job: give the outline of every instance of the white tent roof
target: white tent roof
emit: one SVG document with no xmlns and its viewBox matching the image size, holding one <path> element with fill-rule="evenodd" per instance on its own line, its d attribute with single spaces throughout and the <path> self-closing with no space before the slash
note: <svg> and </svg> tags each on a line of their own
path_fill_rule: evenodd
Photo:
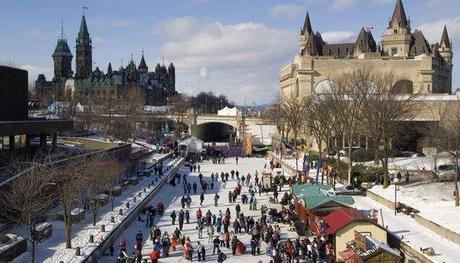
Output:
<svg viewBox="0 0 460 263">
<path fill-rule="evenodd" d="M 228 108 L 226 105 L 226 107 L 218 111 L 218 115 L 221 116 L 237 116 L 237 109 L 236 107 L 232 108 Z"/>
</svg>

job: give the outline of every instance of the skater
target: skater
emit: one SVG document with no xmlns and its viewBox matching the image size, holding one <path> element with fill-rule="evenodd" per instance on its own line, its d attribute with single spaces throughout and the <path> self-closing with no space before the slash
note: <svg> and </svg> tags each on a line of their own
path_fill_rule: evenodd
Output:
<svg viewBox="0 0 460 263">
<path fill-rule="evenodd" d="M 205 247 L 198 241 L 197 247 L 198 255 L 198 261 L 203 261 L 207 260 L 205 258 Z"/>
<path fill-rule="evenodd" d="M 174 209 L 170 216 L 172 220 L 172 225 L 174 225 L 175 224 L 176 214 Z"/>
<path fill-rule="evenodd" d="M 218 199 L 221 197 L 216 193 L 214 197 L 214 200 L 215 206 L 218 206 Z"/>
<path fill-rule="evenodd" d="M 204 205 L 203 204 L 204 198 L 204 193 L 203 191 L 200 195 L 200 206 Z"/>
<path fill-rule="evenodd" d="M 182 231 L 183 227 L 185 214 L 183 210 L 182 209 L 179 213 L 179 218 L 178 216 L 179 224 L 179 230 Z"/>
<path fill-rule="evenodd" d="M 190 216 L 189 211 L 187 210 L 185 210 L 185 219 L 187 224 L 189 224 Z"/>
<path fill-rule="evenodd" d="M 220 241 L 219 236 L 216 236 L 213 240 L 213 254 L 211 255 L 215 255 L 216 250 L 219 251 L 220 245 Z"/>
</svg>

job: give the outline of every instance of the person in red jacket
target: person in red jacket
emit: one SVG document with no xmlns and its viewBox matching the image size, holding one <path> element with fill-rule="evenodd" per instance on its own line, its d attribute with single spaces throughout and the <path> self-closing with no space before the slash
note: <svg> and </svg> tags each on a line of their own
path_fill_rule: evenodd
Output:
<svg viewBox="0 0 460 263">
<path fill-rule="evenodd" d="M 160 254 L 159 251 L 158 251 L 154 249 L 150 254 L 151 263 L 157 263 L 159 258 L 160 258 Z"/>
</svg>

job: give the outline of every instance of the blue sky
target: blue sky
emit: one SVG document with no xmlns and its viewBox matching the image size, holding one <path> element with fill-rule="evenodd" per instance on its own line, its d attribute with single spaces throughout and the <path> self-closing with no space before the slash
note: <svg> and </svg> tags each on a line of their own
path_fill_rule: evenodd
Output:
<svg viewBox="0 0 460 263">
<path fill-rule="evenodd" d="M 177 90 L 191 94 L 203 91 L 212 91 L 225 94 L 236 103 L 263 103 L 272 101 L 278 90 L 279 68 L 290 62 L 298 49 L 299 30 L 308 9 L 310 13 L 314 31 L 320 31 L 327 42 L 354 41 L 361 27 L 374 26 L 373 37 L 378 41 L 385 29 L 396 0 L 293 0 L 289 1 L 271 0 L 141 0 L 137 1 L 91 0 L 44 0 L 40 1 L 24 0 L 0 0 L 0 64 L 15 65 L 29 70 L 29 81 L 34 80 L 38 73 L 45 73 L 48 79 L 52 78 L 52 53 L 60 31 L 61 19 L 64 19 L 64 31 L 74 56 L 75 38 L 79 27 L 83 6 L 87 6 L 86 14 L 90 35 L 93 40 L 93 61 L 105 72 L 109 61 L 117 69 L 122 62 L 127 65 L 132 53 L 135 61 L 139 62 L 142 49 L 144 50 L 147 63 L 152 70 L 164 57 L 165 63 L 175 62 L 177 74 Z M 425 36 L 431 43 L 440 40 L 443 25 L 447 24 L 449 33 L 454 45 L 454 65 L 458 62 L 456 52 L 460 46 L 460 0 L 403 0 L 413 29 L 421 28 Z M 460 71 L 454 66 L 454 89 L 460 88 Z"/>
</svg>

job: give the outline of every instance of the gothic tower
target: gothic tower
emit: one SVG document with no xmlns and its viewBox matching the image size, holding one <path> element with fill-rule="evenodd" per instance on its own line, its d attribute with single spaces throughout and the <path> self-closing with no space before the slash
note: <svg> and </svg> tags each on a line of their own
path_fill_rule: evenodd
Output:
<svg viewBox="0 0 460 263">
<path fill-rule="evenodd" d="M 439 53 L 444 59 L 445 61 L 451 65 L 452 65 L 453 54 L 452 49 L 452 43 L 451 43 L 448 35 L 447 28 L 445 25 L 444 27 L 440 44 L 438 49 Z"/>
<path fill-rule="evenodd" d="M 60 37 L 57 42 L 57 44 L 52 56 L 54 63 L 54 81 L 65 80 L 72 77 L 73 73 L 71 67 L 72 60 L 73 56 L 70 50 L 66 40 L 64 36 L 63 26 L 61 26 L 61 33 Z"/>
<path fill-rule="evenodd" d="M 84 14 L 82 17 L 80 28 L 76 42 L 76 79 L 82 79 L 86 78 L 91 75 L 92 69 L 92 43 L 88 30 Z"/>
<path fill-rule="evenodd" d="M 411 39 L 412 39 L 411 33 L 410 22 L 407 18 L 402 1 L 403 0 L 397 0 L 395 8 L 391 19 L 390 19 L 386 34 L 382 38 L 382 46 L 384 54 L 388 56 L 407 57 L 409 55 Z"/>
</svg>

